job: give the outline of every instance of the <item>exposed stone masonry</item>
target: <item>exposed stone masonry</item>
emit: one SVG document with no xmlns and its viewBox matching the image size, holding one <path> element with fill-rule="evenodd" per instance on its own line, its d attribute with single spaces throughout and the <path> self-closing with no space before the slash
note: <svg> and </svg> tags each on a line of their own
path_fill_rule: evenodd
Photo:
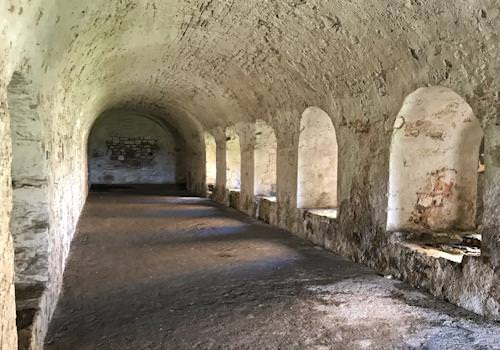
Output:
<svg viewBox="0 0 500 350">
<path fill-rule="evenodd" d="M 153 139 L 149 137 L 130 137 L 114 136 L 111 140 L 107 140 L 106 143 L 111 160 L 116 161 L 124 162 L 130 165 L 139 167 L 153 160 L 155 154 L 159 148 L 158 141 L 157 139 Z"/>
</svg>

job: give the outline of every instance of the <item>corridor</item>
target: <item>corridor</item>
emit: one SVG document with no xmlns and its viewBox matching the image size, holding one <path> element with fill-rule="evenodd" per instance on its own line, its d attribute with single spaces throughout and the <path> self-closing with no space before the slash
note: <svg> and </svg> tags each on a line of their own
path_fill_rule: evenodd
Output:
<svg viewBox="0 0 500 350">
<path fill-rule="evenodd" d="M 154 187 L 144 188 L 138 193 L 127 187 L 110 190 L 104 186 L 91 193 L 81 218 L 79 230 L 73 242 L 63 282 L 63 290 L 46 339 L 46 350 L 121 349 L 392 349 L 500 349 L 500 324 L 486 322 L 478 316 L 450 304 L 440 301 L 399 281 L 377 275 L 373 271 L 316 247 L 285 232 L 203 198 L 186 196 L 180 191 L 160 191 Z"/>
</svg>

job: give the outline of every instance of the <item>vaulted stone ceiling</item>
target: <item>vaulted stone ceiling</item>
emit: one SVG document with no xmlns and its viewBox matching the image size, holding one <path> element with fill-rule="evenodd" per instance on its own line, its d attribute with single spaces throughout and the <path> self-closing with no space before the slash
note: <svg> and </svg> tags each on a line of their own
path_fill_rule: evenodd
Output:
<svg viewBox="0 0 500 350">
<path fill-rule="evenodd" d="M 105 109 L 126 106 L 168 116 L 180 128 L 204 126 L 210 128 L 241 120 L 279 118 L 280 109 L 298 111 L 297 120 L 305 107 L 317 104 L 339 120 L 353 116 L 382 121 L 383 116 L 370 113 L 366 102 L 383 104 L 387 99 L 402 98 L 407 85 L 418 86 L 419 80 L 437 84 L 456 79 L 462 80 L 462 94 L 468 96 L 480 83 L 486 91 L 491 76 L 500 69 L 495 50 L 498 46 L 498 10 L 493 1 L 456 1 L 452 2 L 409 0 L 388 2 L 384 0 L 300 1 L 213 1 L 147 0 L 143 1 L 9 0 L 10 6 L 2 6 L 3 31 L 8 28 L 8 44 L 13 58 L 10 69 L 31 70 L 43 98 L 59 110 L 71 109 L 71 119 L 80 118 L 87 127 Z M 345 100 L 357 100 L 354 113 L 342 114 Z M 471 76 L 484 77 L 484 81 L 464 80 L 471 72 Z"/>
<path fill-rule="evenodd" d="M 338 142 L 338 194 L 339 216 L 335 232 L 344 235 L 348 244 L 339 239 L 337 244 L 355 249 L 344 254 L 385 271 L 390 262 L 399 261 L 402 275 L 417 281 L 417 272 L 402 259 L 392 259 L 398 254 L 386 248 L 392 236 L 386 233 L 390 146 L 394 123 L 405 97 L 422 86 L 439 85 L 453 90 L 470 105 L 484 132 L 484 180 L 480 181 L 480 223 L 483 227 L 482 262 L 470 261 L 465 268 L 452 270 L 461 278 L 445 277 L 460 282 L 445 294 L 450 300 L 471 310 L 498 318 L 498 293 L 487 283 L 500 264 L 498 204 L 500 197 L 500 140 L 498 127 L 500 79 L 500 11 L 497 0 L 328 0 L 3 0 L 0 4 L 0 139 L 4 140 L 0 155 L 0 197 L 5 199 L 0 212 L 0 271 L 8 271 L 0 281 L 0 291 L 11 297 L 0 308 L 0 317 L 11 320 L 1 333 L 15 334 L 13 271 L 14 251 L 9 228 L 12 192 L 11 170 L 10 123 L 21 118 L 15 106 L 9 106 L 7 88 L 15 71 L 25 84 L 12 88 L 40 120 L 44 164 L 47 168 L 48 254 L 48 285 L 41 304 L 40 328 L 35 328 L 40 343 L 58 297 L 66 258 L 79 216 L 87 195 L 87 137 L 95 120 L 109 109 L 130 110 L 162 118 L 185 139 L 190 188 L 199 193 L 205 187 L 203 129 L 213 132 L 217 142 L 219 188 L 225 178 L 225 127 L 261 119 L 276 132 L 279 225 L 294 230 L 303 226 L 297 215 L 297 154 L 301 114 L 309 107 L 319 107 L 332 119 Z M 248 137 L 242 137 L 242 195 L 250 194 L 252 151 Z M 482 304 L 474 298 L 461 298 L 468 290 L 481 291 Z M 434 294 L 442 295 L 442 286 L 438 283 L 429 287 Z M 441 266 L 435 263 L 433 273 L 442 276 Z M 482 274 L 475 274 L 476 269 L 484 269 Z"/>
</svg>

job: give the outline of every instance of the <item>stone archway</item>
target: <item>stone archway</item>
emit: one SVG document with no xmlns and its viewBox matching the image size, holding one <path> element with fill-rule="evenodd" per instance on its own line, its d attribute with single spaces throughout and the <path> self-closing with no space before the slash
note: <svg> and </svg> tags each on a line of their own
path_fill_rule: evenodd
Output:
<svg viewBox="0 0 500 350">
<path fill-rule="evenodd" d="M 338 149 L 336 134 L 334 126 L 328 114 L 319 108 L 315 107 L 310 107 L 305 110 L 302 116 L 300 128 L 298 159 L 297 207 L 311 209 L 331 209 L 337 207 L 337 183 Z"/>
<path fill-rule="evenodd" d="M 479 123 L 468 103 L 452 90 L 444 87 L 429 87 L 418 89 L 406 98 L 395 122 L 391 146 L 388 203 L 387 230 L 392 231 L 404 230 L 425 231 L 467 230 L 475 228 L 479 151 L 482 138 L 482 131 Z"/>
</svg>

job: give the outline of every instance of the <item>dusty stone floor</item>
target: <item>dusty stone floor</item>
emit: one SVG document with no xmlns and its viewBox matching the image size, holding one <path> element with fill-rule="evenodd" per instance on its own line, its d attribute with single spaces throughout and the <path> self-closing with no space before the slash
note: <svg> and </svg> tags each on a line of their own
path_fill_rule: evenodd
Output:
<svg viewBox="0 0 500 350">
<path fill-rule="evenodd" d="M 63 292 L 47 338 L 46 349 L 320 349 L 500 349 L 500 324 L 487 322 L 476 316 L 444 302 L 439 301 L 398 281 L 383 278 L 366 268 L 309 245 L 285 232 L 258 222 L 234 211 L 220 207 L 206 199 L 148 193 L 136 194 L 113 191 L 91 194 L 82 217 L 80 231 L 73 244 L 69 263 L 65 274 Z"/>
</svg>

